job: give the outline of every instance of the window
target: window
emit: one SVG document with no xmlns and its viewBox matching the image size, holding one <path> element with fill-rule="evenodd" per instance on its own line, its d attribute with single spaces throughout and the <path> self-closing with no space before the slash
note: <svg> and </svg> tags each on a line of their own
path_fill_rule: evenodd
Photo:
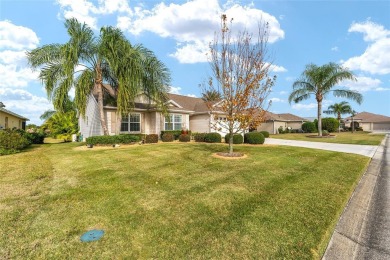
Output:
<svg viewBox="0 0 390 260">
<path fill-rule="evenodd" d="M 141 116 L 139 113 L 135 113 L 133 114 L 132 114 L 125 116 L 122 117 L 121 126 L 121 132 L 141 132 Z"/>
<path fill-rule="evenodd" d="M 171 114 L 165 117 L 165 130 L 181 130 L 182 128 L 182 115 L 172 114 Z"/>
</svg>

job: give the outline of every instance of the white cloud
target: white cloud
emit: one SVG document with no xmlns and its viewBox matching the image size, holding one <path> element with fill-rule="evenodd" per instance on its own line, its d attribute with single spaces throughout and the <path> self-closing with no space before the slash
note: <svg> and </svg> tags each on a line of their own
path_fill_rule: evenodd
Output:
<svg viewBox="0 0 390 260">
<path fill-rule="evenodd" d="M 299 103 L 295 104 L 295 102 L 292 106 L 293 109 L 297 110 L 301 110 L 312 111 L 310 110 L 317 112 L 318 104 L 319 103 L 311 103 L 305 104 Z M 323 108 L 325 108 L 334 102 L 330 100 L 323 100 L 322 105 Z"/>
<path fill-rule="evenodd" d="M 276 102 L 282 103 L 286 103 L 286 100 L 278 98 L 274 97 L 276 98 L 270 98 L 269 100 L 273 102 L 273 103 Z"/>
<path fill-rule="evenodd" d="M 139 35 L 143 32 L 151 32 L 165 38 L 168 37 L 176 40 L 179 44 L 176 52 L 170 55 L 183 63 L 205 62 L 208 59 L 203 54 L 208 51 L 206 47 L 213 40 L 214 32 L 218 30 L 220 23 L 220 16 L 223 12 L 230 18 L 234 18 L 232 31 L 241 31 L 245 29 L 255 35 L 258 33 L 258 22 L 261 19 L 269 24 L 269 42 L 271 43 L 284 38 L 284 31 L 280 29 L 280 25 L 275 17 L 259 9 L 255 9 L 252 4 L 243 6 L 231 1 L 221 7 L 217 0 L 194 0 L 179 4 L 172 3 L 168 5 L 164 3 L 157 4 L 150 10 L 139 7 L 134 9 L 133 16 L 134 19 L 124 16 L 119 16 L 117 26 L 123 30 L 126 30 L 135 35 Z"/>
<path fill-rule="evenodd" d="M 390 30 L 385 29 L 382 25 L 377 24 L 368 20 L 368 21 L 361 23 L 353 23 L 349 29 L 349 32 L 359 32 L 364 34 L 364 41 L 369 43 L 368 47 L 362 55 L 353 57 L 346 61 L 342 61 L 344 66 L 352 70 L 359 70 L 371 73 L 372 74 L 390 74 Z"/>
<path fill-rule="evenodd" d="M 287 91 L 280 91 L 279 93 L 282 95 L 284 95 L 288 93 Z"/>
<path fill-rule="evenodd" d="M 371 77 L 358 76 L 360 77 L 356 77 L 357 81 L 346 80 L 346 81 L 340 83 L 340 85 L 347 87 L 350 90 L 359 91 L 357 92 L 377 91 L 386 91 L 390 90 L 390 88 L 385 88 L 380 85 L 382 85 L 382 81 L 378 79 L 370 78 Z"/>
<path fill-rule="evenodd" d="M 180 94 L 181 88 L 182 87 L 176 87 L 170 86 L 169 91 L 168 92 L 172 94 Z"/>
<path fill-rule="evenodd" d="M 335 46 L 331 48 L 331 52 L 332 51 L 338 52 L 339 50 L 340 49 L 336 46 Z"/>
<path fill-rule="evenodd" d="M 15 65 L 8 65 L 0 64 L 0 88 L 7 87 L 27 87 L 31 81 L 36 81 L 38 77 L 39 72 L 32 72 L 31 68 L 25 67 L 19 67 Z"/>
<path fill-rule="evenodd" d="M 196 98 L 197 96 L 194 94 L 187 94 L 188 97 L 192 97 Z"/>
<path fill-rule="evenodd" d="M 39 44 L 39 40 L 35 32 L 30 29 L 26 27 L 14 25 L 12 22 L 5 20 L 0 22 L 0 49 L 10 49 L 17 50 L 30 49 L 34 48 Z"/>
<path fill-rule="evenodd" d="M 271 71 L 274 72 L 287 72 L 287 69 L 282 66 L 275 65 L 271 65 L 270 68 Z"/>
</svg>

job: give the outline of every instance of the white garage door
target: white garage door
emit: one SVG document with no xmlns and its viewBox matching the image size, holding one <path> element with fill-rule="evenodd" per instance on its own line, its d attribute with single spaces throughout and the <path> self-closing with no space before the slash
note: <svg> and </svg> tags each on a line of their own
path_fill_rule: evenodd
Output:
<svg viewBox="0 0 390 260">
<path fill-rule="evenodd" d="M 387 123 L 373 123 L 373 130 L 390 130 L 390 122 L 385 122 Z"/>
</svg>

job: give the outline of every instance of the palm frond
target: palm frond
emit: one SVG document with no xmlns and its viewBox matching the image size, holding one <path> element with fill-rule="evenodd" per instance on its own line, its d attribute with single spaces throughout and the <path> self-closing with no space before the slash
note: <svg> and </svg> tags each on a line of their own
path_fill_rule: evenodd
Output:
<svg viewBox="0 0 390 260">
<path fill-rule="evenodd" d="M 349 90 L 337 89 L 335 90 L 333 90 L 333 92 L 334 96 L 338 97 L 347 98 L 355 101 L 359 104 L 361 104 L 363 100 L 363 98 L 362 94 L 356 91 Z"/>
</svg>

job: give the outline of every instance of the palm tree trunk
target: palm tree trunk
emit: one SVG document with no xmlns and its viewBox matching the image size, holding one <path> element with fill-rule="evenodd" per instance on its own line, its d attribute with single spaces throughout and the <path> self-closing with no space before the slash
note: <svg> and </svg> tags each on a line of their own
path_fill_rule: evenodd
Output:
<svg viewBox="0 0 390 260">
<path fill-rule="evenodd" d="M 318 121 L 318 136 L 322 137 L 322 101 L 318 101 L 318 119 L 317 117 Z"/>
<path fill-rule="evenodd" d="M 109 134 L 105 118 L 103 106 L 103 91 L 102 86 L 103 85 L 99 84 L 95 86 L 97 87 L 98 100 L 98 104 L 99 112 L 100 116 L 101 124 L 103 131 L 104 135 L 109 135 Z"/>
</svg>

